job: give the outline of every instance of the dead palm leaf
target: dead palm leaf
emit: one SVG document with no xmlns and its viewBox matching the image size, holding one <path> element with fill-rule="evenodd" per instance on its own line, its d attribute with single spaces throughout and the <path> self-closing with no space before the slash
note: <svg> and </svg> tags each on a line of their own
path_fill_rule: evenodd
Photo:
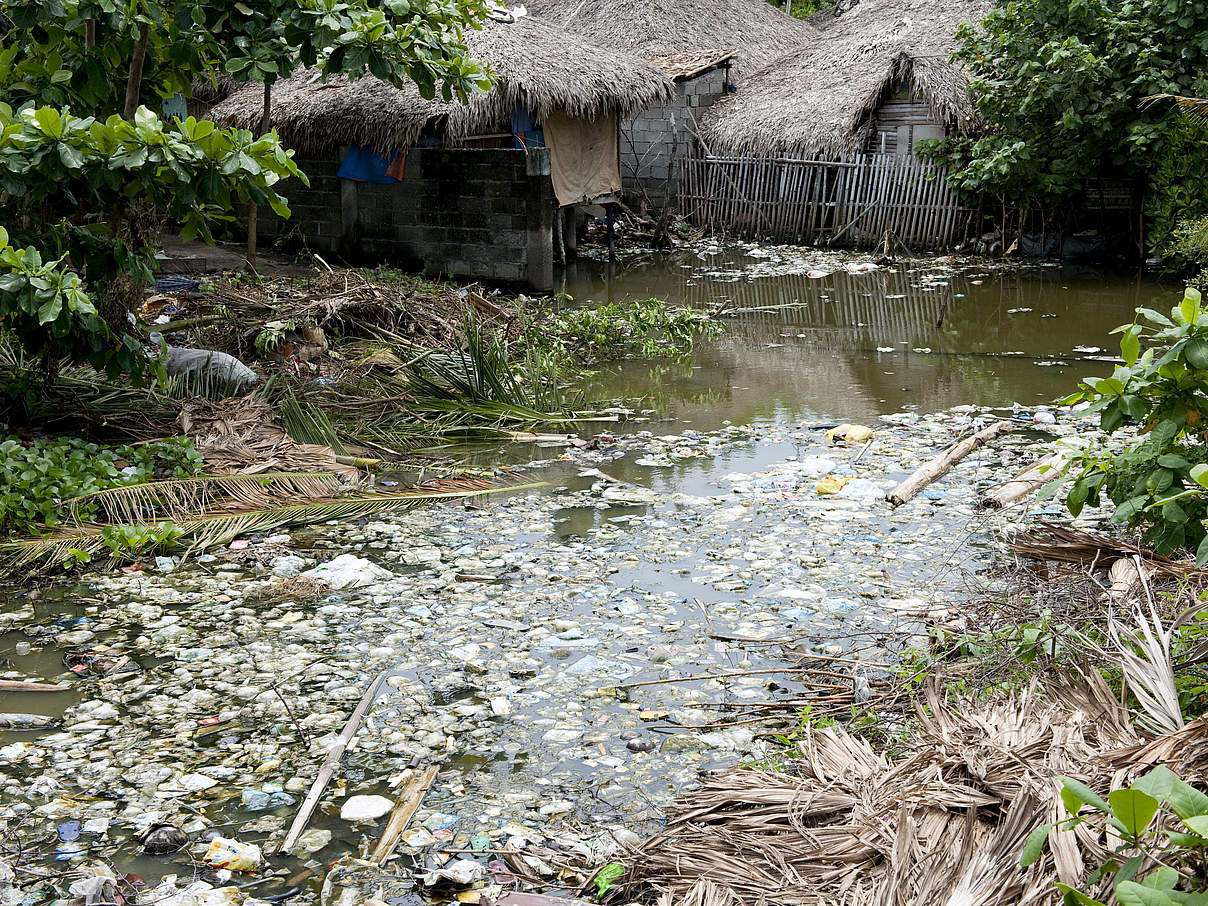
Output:
<svg viewBox="0 0 1208 906">
<path fill-rule="evenodd" d="M 478 478 L 449 479 L 390 493 L 368 493 L 198 516 L 171 523 L 179 532 L 178 539 L 189 544 L 185 556 L 227 543 L 241 534 L 270 531 L 285 527 L 372 516 L 433 502 L 544 486 L 544 482 L 509 484 Z M 34 567 L 46 568 L 72 561 L 77 551 L 86 556 L 79 559 L 93 558 L 107 549 L 107 533 L 121 524 L 99 524 L 80 525 L 50 537 L 0 543 L 0 576 L 16 574 Z"/>
<path fill-rule="evenodd" d="M 1161 100 L 1172 100 L 1177 107 L 1192 121 L 1200 125 L 1208 125 L 1208 99 L 1162 93 L 1149 96 L 1143 99 L 1143 106 L 1149 106 Z"/>
<path fill-rule="evenodd" d="M 1177 623 L 1165 628 L 1154 604 L 1150 600 L 1148 617 L 1138 603 L 1135 612 L 1137 629 L 1129 628 L 1113 617 L 1109 622 L 1109 634 L 1116 648 L 1115 654 L 1128 684 L 1142 709 L 1137 718 L 1140 724 L 1158 733 L 1173 733 L 1185 726 L 1175 680 L 1171 649 Z"/>
<path fill-rule="evenodd" d="M 67 505 L 71 518 L 79 525 L 86 510 L 96 506 L 104 523 L 135 524 L 158 520 L 179 521 L 202 515 L 216 507 L 249 509 L 270 506 L 274 501 L 323 498 L 332 496 L 340 490 L 344 480 L 336 472 L 298 472 L 279 471 L 266 473 L 199 476 L 190 478 L 153 481 L 114 487 L 70 498 Z"/>
</svg>

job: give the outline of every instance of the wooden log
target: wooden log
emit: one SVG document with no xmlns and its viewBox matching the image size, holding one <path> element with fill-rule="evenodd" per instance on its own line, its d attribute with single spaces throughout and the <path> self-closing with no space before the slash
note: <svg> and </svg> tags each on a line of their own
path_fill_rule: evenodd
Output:
<svg viewBox="0 0 1208 906">
<path fill-rule="evenodd" d="M 972 452 L 999 435 L 1016 428 L 1017 424 L 1003 419 L 960 441 L 925 463 L 894 489 L 886 495 L 886 499 L 895 507 L 905 504 L 922 490 L 947 472 L 950 468 Z"/>
<path fill-rule="evenodd" d="M 978 504 L 981 509 L 1003 509 L 1011 503 L 1032 493 L 1057 476 L 1066 465 L 1067 459 L 1060 453 L 1052 453 L 1038 461 L 1014 478 L 985 495 Z"/>
<path fill-rule="evenodd" d="M 346 749 L 359 728 L 368 710 L 388 675 L 388 671 L 384 670 L 375 677 L 347 721 L 338 740 L 328 753 L 278 851 L 283 854 L 291 851 L 304 831 L 326 787 L 334 775 Z"/>
<path fill-rule="evenodd" d="M 42 715 L 23 713 L 0 713 L 0 729 L 23 730 L 48 728 L 58 726 L 61 722 L 60 718 Z"/>
<path fill-rule="evenodd" d="M 51 692 L 68 691 L 71 687 L 65 684 L 57 683 L 49 683 L 4 679 L 0 679 L 0 692 Z"/>
<path fill-rule="evenodd" d="M 389 858 L 436 777 L 437 771 L 436 766 L 429 766 L 421 772 L 413 774 L 403 786 L 386 827 L 370 859 L 374 864 L 381 865 Z"/>
</svg>

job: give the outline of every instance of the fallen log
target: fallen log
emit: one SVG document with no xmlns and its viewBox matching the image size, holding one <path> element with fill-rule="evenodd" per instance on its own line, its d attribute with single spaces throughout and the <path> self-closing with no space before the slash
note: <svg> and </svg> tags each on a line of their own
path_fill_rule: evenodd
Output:
<svg viewBox="0 0 1208 906">
<path fill-rule="evenodd" d="M 925 463 L 885 496 L 894 508 L 902 505 L 910 500 L 922 490 L 944 474 L 967 455 L 1001 434 L 1015 429 L 1017 425 L 1011 421 L 1001 420 L 956 443 L 940 454 Z"/>
<path fill-rule="evenodd" d="M 381 865 L 389 858 L 436 777 L 437 771 L 436 766 L 429 766 L 421 772 L 411 775 L 400 793 L 385 829 L 370 859 L 373 863 Z"/>
<path fill-rule="evenodd" d="M 0 713 L 0 729 L 22 730 L 51 728 L 57 726 L 62 722 L 60 718 L 42 715 L 22 713 Z"/>
<path fill-rule="evenodd" d="M 328 753 L 278 851 L 282 853 L 290 852 L 305 829 L 327 786 L 337 769 L 346 749 L 362 723 L 369 708 L 388 675 L 388 671 L 382 671 L 373 680 L 350 716 L 337 741 Z"/>
<path fill-rule="evenodd" d="M 68 691 L 71 687 L 66 684 L 16 680 L 0 679 L 0 692 L 51 692 Z"/>
<path fill-rule="evenodd" d="M 1052 453 L 1033 464 L 1029 468 L 984 496 L 978 504 L 979 508 L 998 510 L 1034 492 L 1058 475 L 1065 466 L 1067 461 L 1061 453 Z"/>
</svg>

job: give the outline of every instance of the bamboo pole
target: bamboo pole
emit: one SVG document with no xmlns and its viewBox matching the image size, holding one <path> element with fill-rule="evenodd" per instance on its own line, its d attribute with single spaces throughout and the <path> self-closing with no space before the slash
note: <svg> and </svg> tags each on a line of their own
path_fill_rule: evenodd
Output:
<svg viewBox="0 0 1208 906">
<path fill-rule="evenodd" d="M 401 790 L 387 825 L 370 859 L 374 864 L 381 865 L 389 858 L 436 777 L 437 771 L 436 766 L 429 766 L 419 773 L 412 775 Z"/>
<path fill-rule="evenodd" d="M 4 679 L 0 679 L 0 692 L 53 692 L 68 691 L 71 687 L 65 684 L 57 683 L 47 683 Z"/>
<path fill-rule="evenodd" d="M 350 716 L 337 741 L 328 753 L 289 830 L 278 851 L 282 853 L 289 853 L 297 843 L 342 759 L 344 752 L 359 728 L 368 710 L 388 675 L 388 671 L 383 670 L 373 680 Z"/>
<path fill-rule="evenodd" d="M 1063 454 L 1054 452 L 1040 459 L 1014 478 L 985 495 L 978 504 L 979 508 L 996 510 L 1005 508 L 1009 504 L 1034 492 L 1051 480 L 1063 470 L 1067 461 Z"/>
<path fill-rule="evenodd" d="M 1015 429 L 1017 425 L 1009 420 L 1001 420 L 958 442 L 943 452 L 925 463 L 894 489 L 886 495 L 886 499 L 895 507 L 902 505 L 910 500 L 922 490 L 944 474 L 967 455 L 1001 434 Z"/>
</svg>

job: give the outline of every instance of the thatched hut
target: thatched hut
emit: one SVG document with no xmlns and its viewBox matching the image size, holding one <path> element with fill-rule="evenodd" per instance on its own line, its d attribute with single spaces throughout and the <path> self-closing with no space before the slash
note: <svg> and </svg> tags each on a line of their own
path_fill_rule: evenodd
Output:
<svg viewBox="0 0 1208 906">
<path fill-rule="evenodd" d="M 727 51 L 735 77 L 745 76 L 795 47 L 812 42 L 818 31 L 805 21 L 794 18 L 763 0 L 534 0 L 528 4 L 532 12 L 602 46 L 614 47 L 650 61 L 671 63 L 671 74 L 679 78 L 674 62 L 695 55 L 706 56 Z"/>
<path fill-rule="evenodd" d="M 714 230 L 795 241 L 891 246 L 896 242 L 912 249 L 946 249 L 963 240 L 972 215 L 948 184 L 944 168 L 915 154 L 921 141 L 974 131 L 977 125 L 966 71 L 951 60 L 961 23 L 978 24 L 993 0 L 845 0 L 808 20 L 819 38 L 766 65 L 701 115 L 694 145 L 681 161 L 680 202 L 690 220 Z"/>
<path fill-rule="evenodd" d="M 534 0 L 528 6 L 539 15 L 603 46 L 616 47 L 653 63 L 676 81 L 677 94 L 673 101 L 653 107 L 621 125 L 621 170 L 625 185 L 653 203 L 665 203 L 676 190 L 676 159 L 687 149 L 701 113 L 747 76 L 791 48 L 813 42 L 818 29 L 761 0 Z"/>
<path fill-rule="evenodd" d="M 919 140 L 970 131 L 976 123 L 965 70 L 949 60 L 957 44 L 956 31 L 963 22 L 978 23 L 990 6 L 989 0 L 862 0 L 837 16 L 830 10 L 816 15 L 831 19 L 818 41 L 775 60 L 743 82 L 738 92 L 713 106 L 701 120 L 700 135 L 706 147 L 716 153 L 768 153 L 791 152 L 806 155 L 837 155 L 861 152 L 909 154 Z"/>
<path fill-rule="evenodd" d="M 273 86 L 271 121 L 287 146 L 296 149 L 313 187 L 288 191 L 297 216 L 287 225 L 268 221 L 267 229 L 295 228 L 308 244 L 349 257 L 371 257 L 461 276 L 551 288 L 554 207 L 609 199 L 620 191 L 618 120 L 674 97 L 673 81 L 652 64 L 596 45 L 532 16 L 494 15 L 464 37 L 472 55 L 492 67 L 497 84 L 462 103 L 424 99 L 414 85 L 397 88 L 372 77 L 322 80 L 314 71 L 301 70 Z M 210 114 L 216 121 L 255 130 L 260 120 L 263 98 L 260 85 L 248 85 L 215 105 Z"/>
</svg>

